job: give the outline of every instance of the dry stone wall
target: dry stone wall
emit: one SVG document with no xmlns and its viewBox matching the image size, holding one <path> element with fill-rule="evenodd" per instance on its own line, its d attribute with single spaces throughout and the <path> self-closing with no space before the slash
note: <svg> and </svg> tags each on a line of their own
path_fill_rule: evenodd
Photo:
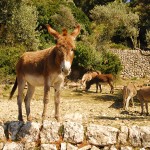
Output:
<svg viewBox="0 0 150 150">
<path fill-rule="evenodd" d="M 105 126 L 94 124 L 83 125 L 81 122 L 74 122 L 69 120 L 62 123 L 59 123 L 55 121 L 51 121 L 45 120 L 42 124 L 35 122 L 26 122 L 26 123 L 15 121 L 0 125 L 0 150 L 38 150 L 101 150 L 146 150 L 150 149 L 150 126 L 137 126 L 135 125 L 130 127 L 126 126 L 121 126 L 119 129 L 114 127 L 109 126 Z"/>
<path fill-rule="evenodd" d="M 123 69 L 121 73 L 122 76 L 130 78 L 137 77 L 141 77 L 150 76 L 150 56 L 145 56 L 141 55 L 141 54 L 139 50 L 121 50 L 111 49 L 110 51 L 118 55 L 120 59 L 123 66 Z"/>
</svg>

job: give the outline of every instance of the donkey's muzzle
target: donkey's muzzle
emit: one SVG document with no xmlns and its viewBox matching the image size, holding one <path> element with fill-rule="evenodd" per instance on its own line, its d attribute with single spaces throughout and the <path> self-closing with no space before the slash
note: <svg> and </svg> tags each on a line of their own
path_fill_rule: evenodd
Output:
<svg viewBox="0 0 150 150">
<path fill-rule="evenodd" d="M 70 74 L 71 70 L 72 69 L 68 69 L 62 68 L 62 70 L 61 70 L 64 75 L 66 76 Z"/>
</svg>

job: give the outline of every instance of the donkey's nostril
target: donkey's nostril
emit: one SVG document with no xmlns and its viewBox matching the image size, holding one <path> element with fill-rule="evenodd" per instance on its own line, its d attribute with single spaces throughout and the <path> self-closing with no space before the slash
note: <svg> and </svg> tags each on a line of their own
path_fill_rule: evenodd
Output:
<svg viewBox="0 0 150 150">
<path fill-rule="evenodd" d="M 71 69 L 67 70 L 69 69 L 62 68 L 62 72 L 66 75 L 70 75 L 69 74 L 71 71 Z"/>
</svg>

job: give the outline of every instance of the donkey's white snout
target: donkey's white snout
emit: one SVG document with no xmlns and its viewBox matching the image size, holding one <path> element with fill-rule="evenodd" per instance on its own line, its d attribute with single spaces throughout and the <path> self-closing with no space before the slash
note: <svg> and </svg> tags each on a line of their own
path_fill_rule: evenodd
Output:
<svg viewBox="0 0 150 150">
<path fill-rule="evenodd" d="M 68 61 L 64 61 L 62 64 L 62 71 L 65 75 L 69 75 L 69 74 L 71 71 L 71 63 Z"/>
</svg>

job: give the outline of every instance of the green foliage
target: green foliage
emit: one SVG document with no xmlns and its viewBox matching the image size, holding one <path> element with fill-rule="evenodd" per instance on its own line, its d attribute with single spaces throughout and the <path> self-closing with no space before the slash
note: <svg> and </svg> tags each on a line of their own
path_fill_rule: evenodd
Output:
<svg viewBox="0 0 150 150">
<path fill-rule="evenodd" d="M 25 48 L 22 46 L 14 47 L 4 46 L 0 46 L 0 61 L 1 59 L 0 68 L 0 78 L 2 79 L 4 77 L 8 77 L 6 76 L 15 74 L 15 69 L 16 63 L 18 60 L 18 59 L 23 52 L 25 52 Z"/>
<path fill-rule="evenodd" d="M 134 47 L 136 47 L 137 39 L 139 31 L 138 28 L 139 17 L 138 15 L 131 12 L 126 5 L 126 4 L 115 1 L 115 2 L 109 4 L 105 6 L 95 6 L 93 10 L 91 10 L 91 16 L 93 20 L 98 24 L 96 25 L 103 24 L 103 26 L 104 26 L 102 34 L 100 35 L 100 39 L 103 39 L 109 41 L 113 36 L 116 31 L 120 27 L 125 27 L 121 29 L 124 31 L 123 32 L 126 37 L 130 37 L 133 43 Z M 124 28 L 126 30 L 123 30 Z"/>
<path fill-rule="evenodd" d="M 95 49 L 93 48 L 86 43 L 80 42 L 78 42 L 77 47 L 75 53 L 75 57 L 73 62 L 73 66 L 80 67 L 82 67 L 86 69 L 87 70 L 98 70 L 102 72 L 103 73 L 111 73 L 115 75 L 118 75 L 122 69 L 121 61 L 120 60 L 118 56 L 110 52 L 104 51 L 104 49 L 101 55 L 98 51 L 93 50 Z"/>
<path fill-rule="evenodd" d="M 56 13 L 50 17 L 50 19 L 55 25 L 58 29 L 64 27 L 66 27 L 68 29 L 74 27 L 76 23 L 76 21 L 74 17 L 70 8 L 60 5 L 58 11 L 57 9 L 57 13 Z"/>
<path fill-rule="evenodd" d="M 146 35 L 146 39 L 148 47 L 150 48 L 150 30 L 148 31 L 147 29 Z"/>
<path fill-rule="evenodd" d="M 77 49 L 75 52 L 75 58 L 73 62 L 73 66 L 79 66 L 89 70 L 99 70 L 105 73 L 113 72 L 114 74 L 118 74 L 121 69 L 121 64 L 119 59 L 115 56 L 107 52 L 100 54 L 101 49 L 105 47 L 105 49 L 110 48 L 125 49 L 125 46 L 133 45 L 133 47 L 137 47 L 137 37 L 146 45 L 150 46 L 150 39 L 149 28 L 150 24 L 149 17 L 149 6 L 147 0 L 133 0 L 129 2 L 131 3 L 126 3 L 127 0 L 106 0 L 102 1 L 96 0 L 34 0 L 0 0 L 0 44 L 6 46 L 0 46 L 0 77 L 15 73 L 15 64 L 19 56 L 25 51 L 25 46 L 27 50 L 33 50 L 46 48 L 54 44 L 54 39 L 47 31 L 44 25 L 48 23 L 60 33 L 65 26 L 68 30 L 72 30 L 76 24 L 80 24 L 82 29 L 79 37 L 78 35 L 77 41 L 81 41 L 77 45 Z M 21 46 L 14 46 L 19 44 Z M 138 32 L 140 27 L 140 33 Z M 115 42 L 116 44 L 111 43 Z"/>
<path fill-rule="evenodd" d="M 95 69 L 97 66 L 99 55 L 99 53 L 95 51 L 93 47 L 92 47 L 86 43 L 82 42 L 78 42 L 77 45 L 75 53 L 75 57 L 73 62 L 73 66 L 77 67 L 79 67 L 77 66 L 82 67 L 88 70 L 95 70 Z"/>
<path fill-rule="evenodd" d="M 0 36 L 2 36 L 3 40 L 0 41 L 7 44 L 15 45 L 17 43 L 19 43 L 24 45 L 30 50 L 36 50 L 38 47 L 39 41 L 38 36 L 39 36 L 37 31 L 35 31 L 35 30 L 37 23 L 37 14 L 36 7 L 32 5 L 30 1 L 28 0 L 18 0 L 20 1 L 14 0 L 9 0 L 6 2 L 2 0 L 1 4 L 2 3 L 6 4 L 3 6 L 5 6 L 4 10 L 0 10 L 3 14 L 3 18 L 1 18 L 2 26 L 6 26 L 2 29 L 4 29 L 1 34 Z M 10 17 L 7 17 L 8 16 Z"/>
<path fill-rule="evenodd" d="M 112 49 L 119 49 L 123 50 L 126 49 L 130 49 L 128 47 L 123 45 L 124 44 L 118 44 L 112 43 L 108 46 Z"/>
<path fill-rule="evenodd" d="M 91 23 L 89 19 L 83 11 L 82 11 L 72 3 L 68 6 L 71 8 L 71 9 L 75 19 L 76 19 L 76 21 L 80 23 L 81 25 L 82 23 L 82 29 L 86 28 L 85 29 L 84 31 L 86 32 L 87 31 L 89 33 L 93 32 L 91 30 Z"/>
<path fill-rule="evenodd" d="M 120 60 L 118 56 L 112 53 L 111 52 L 103 51 L 100 62 L 100 68 L 101 72 L 106 74 L 110 73 L 114 75 L 118 75 L 122 69 L 121 61 Z"/>
<path fill-rule="evenodd" d="M 20 42 L 24 44 L 30 51 L 33 50 L 37 50 L 38 48 L 39 41 L 38 38 L 39 35 L 37 31 L 35 31 L 35 30 L 37 23 L 37 12 L 36 7 L 35 7 L 28 3 L 30 2 L 27 0 L 26 1 L 22 1 L 19 6 L 19 8 L 16 7 L 13 12 L 12 18 L 12 22 L 8 25 L 10 25 L 11 32 L 12 31 L 15 38 L 15 42 L 19 43 Z"/>
</svg>

